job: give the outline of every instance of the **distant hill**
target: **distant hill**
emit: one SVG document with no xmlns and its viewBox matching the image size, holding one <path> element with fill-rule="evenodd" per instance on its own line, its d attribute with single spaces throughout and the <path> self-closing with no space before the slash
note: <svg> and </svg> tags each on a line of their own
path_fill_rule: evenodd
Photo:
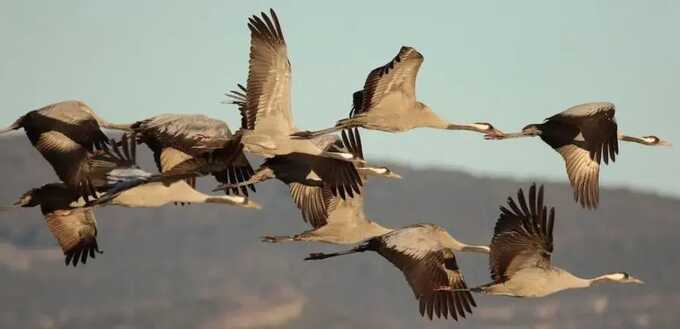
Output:
<svg viewBox="0 0 680 329">
<path fill-rule="evenodd" d="M 644 286 L 605 285 L 586 290 L 568 292 L 538 300 L 480 297 L 473 315 L 463 321 L 427 321 L 417 314 L 417 303 L 400 272 L 376 254 L 368 253 L 312 263 L 301 261 L 308 252 L 338 249 L 333 246 L 309 244 L 267 244 L 258 241 L 260 235 L 296 233 L 306 229 L 283 184 L 271 181 L 260 185 L 254 198 L 266 207 L 259 211 L 220 206 L 165 207 L 160 209 L 105 208 L 97 211 L 100 245 L 105 253 L 82 267 L 67 267 L 37 208 L 0 213 L 0 328 L 291 328 L 299 329 L 382 328 L 678 328 L 680 316 L 677 310 L 680 303 L 680 255 L 676 248 L 680 229 L 680 200 L 626 190 L 603 189 L 599 211 L 583 211 L 573 201 L 569 185 L 550 183 L 546 185 L 547 202 L 557 207 L 555 263 L 583 276 L 594 276 L 604 272 L 627 271 L 648 282 Z M 531 182 L 473 176 L 463 172 L 437 169 L 417 170 L 393 164 L 391 168 L 405 177 L 400 181 L 370 180 L 367 193 L 367 214 L 383 224 L 395 227 L 424 221 L 442 225 L 463 242 L 488 243 L 500 204 L 520 187 L 528 187 Z M 56 176 L 23 136 L 0 138 L 1 204 L 13 203 L 25 190 L 56 180 Z M 470 285 L 488 282 L 487 260 L 479 255 L 459 254 L 458 259 Z M 143 166 L 153 170 L 150 156 L 142 148 Z M 203 182 L 204 189 L 214 185 L 207 177 Z"/>
</svg>

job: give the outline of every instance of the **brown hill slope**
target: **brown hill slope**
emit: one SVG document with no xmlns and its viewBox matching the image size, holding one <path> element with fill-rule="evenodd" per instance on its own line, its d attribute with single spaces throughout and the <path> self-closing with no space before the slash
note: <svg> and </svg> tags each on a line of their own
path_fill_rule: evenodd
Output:
<svg viewBox="0 0 680 329">
<path fill-rule="evenodd" d="M 603 189 L 601 207 L 597 212 L 582 211 L 571 199 L 571 189 L 565 184 L 547 183 L 547 201 L 557 207 L 555 263 L 585 277 L 613 271 L 629 271 L 648 282 L 642 286 L 601 286 L 588 290 L 568 292 L 540 300 L 478 297 L 479 306 L 471 317 L 461 322 L 424 320 L 417 314 L 417 303 L 399 271 L 373 253 L 313 263 L 301 261 L 308 252 L 335 249 L 331 246 L 307 244 L 272 245 L 259 242 L 259 235 L 300 232 L 306 228 L 281 183 L 271 182 L 260 185 L 254 198 L 266 206 L 261 212 L 216 206 L 167 207 L 159 209 L 101 209 L 96 212 L 104 254 L 81 268 L 65 267 L 37 208 L 0 214 L 0 328 L 288 328 L 527 328 L 677 328 L 680 299 L 680 261 L 676 243 L 680 226 L 680 200 L 622 190 Z M 393 227 L 419 222 L 437 223 L 449 229 L 454 236 L 471 243 L 488 243 L 499 205 L 520 186 L 527 187 L 528 181 L 475 177 L 462 172 L 442 170 L 415 170 L 398 166 L 393 168 L 406 178 L 401 181 L 371 180 L 367 196 L 367 215 Z M 28 189 L 57 179 L 24 137 L 0 138 L 1 203 L 10 203 Z M 470 285 L 488 281 L 486 259 L 478 255 L 460 255 L 459 260 Z M 152 168 L 148 154 L 143 154 L 145 168 Z M 214 185 L 207 178 L 204 187 Z"/>
</svg>

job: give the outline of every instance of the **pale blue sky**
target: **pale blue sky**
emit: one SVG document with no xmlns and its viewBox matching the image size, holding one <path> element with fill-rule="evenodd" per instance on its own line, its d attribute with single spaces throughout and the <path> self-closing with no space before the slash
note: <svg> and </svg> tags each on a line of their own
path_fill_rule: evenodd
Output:
<svg viewBox="0 0 680 329">
<path fill-rule="evenodd" d="M 407 2 L 389 1 L 185 1 L 55 1 L 0 1 L 0 60 L 0 97 L 2 109 L 0 124 L 7 125 L 23 112 L 57 101 L 75 98 L 85 101 L 104 117 L 114 122 L 129 122 L 164 112 L 201 113 L 226 119 L 234 126 L 238 124 L 236 109 L 221 103 L 225 91 L 246 79 L 249 35 L 245 24 L 248 16 L 273 6 L 281 18 L 293 68 L 293 109 L 298 128 L 322 128 L 347 115 L 352 92 L 362 87 L 367 72 L 391 59 L 403 44 L 418 48 L 426 57 L 418 78 L 418 97 L 447 119 L 460 122 L 490 121 L 505 130 L 515 130 L 575 104 L 591 101 L 611 101 L 617 105 L 620 130 L 634 135 L 657 134 L 679 144 L 680 98 L 680 3 L 676 1 L 411 1 Z M 370 159 L 394 159 L 411 165 L 462 168 L 479 175 L 546 178 L 567 181 L 561 158 L 538 139 L 490 142 L 475 134 L 421 129 L 404 134 L 364 133 L 365 147 Z M 678 148 L 651 148 L 623 144 L 619 161 L 603 170 L 600 181 L 607 186 L 628 186 L 680 196 Z"/>
</svg>

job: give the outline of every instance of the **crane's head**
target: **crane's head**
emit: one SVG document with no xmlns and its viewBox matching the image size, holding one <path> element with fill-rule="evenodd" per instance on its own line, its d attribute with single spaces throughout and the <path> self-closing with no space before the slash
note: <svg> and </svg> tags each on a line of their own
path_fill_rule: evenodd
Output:
<svg viewBox="0 0 680 329">
<path fill-rule="evenodd" d="M 645 283 L 640 279 L 636 278 L 629 274 L 625 272 L 616 272 L 618 273 L 613 273 L 605 275 L 606 279 L 607 279 L 613 282 L 622 283 L 630 283 L 641 284 Z"/>
<path fill-rule="evenodd" d="M 390 169 L 386 167 L 376 167 L 367 166 L 363 167 L 357 167 L 357 170 L 360 174 L 368 176 L 380 176 L 385 178 L 400 179 L 402 178 L 402 176 L 394 172 Z"/>
<path fill-rule="evenodd" d="M 659 137 L 652 135 L 650 136 L 643 136 L 642 138 L 647 145 L 656 146 L 672 146 L 672 142 L 664 140 L 659 138 Z"/>
<path fill-rule="evenodd" d="M 537 136 L 541 134 L 542 132 L 541 126 L 538 124 L 530 124 L 522 128 L 522 134 L 525 136 Z"/>
<path fill-rule="evenodd" d="M 505 134 L 501 131 L 495 128 L 491 123 L 485 122 L 477 122 L 471 125 L 478 131 L 478 132 L 483 133 L 486 135 L 501 135 Z"/>
<path fill-rule="evenodd" d="M 521 132 L 509 133 L 505 133 L 498 131 L 495 133 L 487 133 L 484 137 L 488 140 L 496 140 L 512 138 L 525 137 L 532 137 L 540 135 L 542 132 L 542 128 L 540 124 L 530 124 L 522 128 Z"/>
<path fill-rule="evenodd" d="M 36 206 L 40 204 L 40 201 L 38 195 L 40 191 L 40 189 L 39 188 L 35 188 L 26 192 L 20 197 L 18 201 L 14 203 L 15 206 L 26 207 L 32 207 Z"/>
</svg>

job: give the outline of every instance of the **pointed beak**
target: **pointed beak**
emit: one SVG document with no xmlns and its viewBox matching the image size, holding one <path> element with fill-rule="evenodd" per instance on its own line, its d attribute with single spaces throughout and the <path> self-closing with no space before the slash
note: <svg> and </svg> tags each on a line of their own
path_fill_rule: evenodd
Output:
<svg viewBox="0 0 680 329">
<path fill-rule="evenodd" d="M 499 140 L 513 138 L 523 137 L 532 136 L 523 132 L 509 133 L 503 133 L 503 132 L 499 130 L 494 130 L 496 131 L 487 134 L 483 137 L 487 140 Z"/>
<path fill-rule="evenodd" d="M 391 171 L 389 175 L 387 175 L 388 178 L 397 179 L 402 179 L 402 176 L 396 173 L 392 172 Z"/>
<path fill-rule="evenodd" d="M 262 206 L 258 203 L 249 199 L 250 198 L 244 198 L 246 199 L 245 201 L 241 206 L 245 208 L 256 209 L 262 209 Z"/>
<path fill-rule="evenodd" d="M 658 144 L 660 146 L 672 147 L 672 143 L 669 141 L 664 140 L 660 140 Z"/>
<path fill-rule="evenodd" d="M 630 277 L 630 281 L 631 283 L 640 284 L 644 284 L 644 281 L 641 280 L 637 278 L 632 277 L 631 279 Z"/>
</svg>

